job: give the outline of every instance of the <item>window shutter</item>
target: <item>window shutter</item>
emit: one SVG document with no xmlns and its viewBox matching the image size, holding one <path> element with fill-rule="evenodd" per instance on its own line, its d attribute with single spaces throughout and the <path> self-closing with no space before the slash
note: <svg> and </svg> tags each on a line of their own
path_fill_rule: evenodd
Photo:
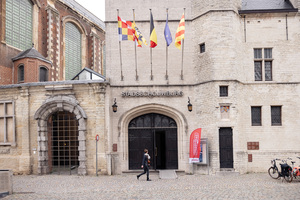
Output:
<svg viewBox="0 0 300 200">
<path fill-rule="evenodd" d="M 77 28 L 73 23 L 66 23 L 65 38 L 66 45 L 65 48 L 65 67 L 66 65 L 65 72 L 65 79 L 68 80 L 72 79 L 74 77 L 80 72 L 81 68 L 81 34 Z"/>
</svg>

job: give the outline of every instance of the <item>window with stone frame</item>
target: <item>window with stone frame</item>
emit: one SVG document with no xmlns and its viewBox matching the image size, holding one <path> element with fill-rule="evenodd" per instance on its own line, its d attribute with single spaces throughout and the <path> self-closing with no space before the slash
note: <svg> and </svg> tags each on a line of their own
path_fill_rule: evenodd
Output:
<svg viewBox="0 0 300 200">
<path fill-rule="evenodd" d="M 281 126 L 282 124 L 282 114 L 281 109 L 282 111 L 282 106 L 271 106 L 271 122 L 272 126 Z"/>
<path fill-rule="evenodd" d="M 15 117 L 14 102 L 12 101 L 0 101 L 0 146 L 5 145 L 10 145 L 14 146 L 16 141 L 15 138 Z"/>
<path fill-rule="evenodd" d="M 260 126 L 262 125 L 261 114 L 261 106 L 252 106 L 251 109 L 251 118 L 252 126 Z"/>
<path fill-rule="evenodd" d="M 273 61 L 272 54 L 272 48 L 255 48 L 254 51 L 254 67 L 255 77 L 255 81 L 271 81 L 273 80 L 272 75 L 272 65 Z"/>
<path fill-rule="evenodd" d="M 20 49 L 22 50 L 26 50 L 32 46 L 33 28 L 33 5 L 31 1 L 29 0 L 6 0 L 5 26 L 5 40 L 7 44 Z"/>
<path fill-rule="evenodd" d="M 220 97 L 228 97 L 228 86 L 219 86 L 219 89 Z"/>
<path fill-rule="evenodd" d="M 48 69 L 46 67 L 42 66 L 39 68 L 39 81 L 42 82 L 48 81 Z"/>
<path fill-rule="evenodd" d="M 74 23 L 68 22 L 65 25 L 65 80 L 70 80 L 73 78 L 81 71 L 82 67 L 82 61 L 81 57 L 82 53 L 81 51 L 82 47 L 81 40 L 81 33 Z"/>
</svg>

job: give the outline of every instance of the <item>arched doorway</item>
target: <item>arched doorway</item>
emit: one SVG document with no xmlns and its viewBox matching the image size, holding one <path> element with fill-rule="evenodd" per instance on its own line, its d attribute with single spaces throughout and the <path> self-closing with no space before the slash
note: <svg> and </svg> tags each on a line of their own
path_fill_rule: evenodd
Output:
<svg viewBox="0 0 300 200">
<path fill-rule="evenodd" d="M 175 121 L 171 118 L 167 116 L 161 114 L 153 113 L 142 115 L 131 120 L 128 126 L 128 136 L 129 158 L 129 170 L 140 169 L 144 149 L 147 148 L 151 157 L 151 168 L 156 170 L 157 169 L 178 169 L 178 156 L 177 133 L 177 125 Z"/>
<path fill-rule="evenodd" d="M 49 117 L 48 122 L 48 164 L 50 173 L 56 173 L 60 174 L 62 173 L 77 174 L 77 170 L 79 165 L 79 159 L 78 161 L 79 153 L 78 149 L 79 143 L 78 138 L 79 134 L 78 127 L 78 121 L 74 113 L 72 113 L 65 111 L 61 111 L 54 113 Z"/>
</svg>

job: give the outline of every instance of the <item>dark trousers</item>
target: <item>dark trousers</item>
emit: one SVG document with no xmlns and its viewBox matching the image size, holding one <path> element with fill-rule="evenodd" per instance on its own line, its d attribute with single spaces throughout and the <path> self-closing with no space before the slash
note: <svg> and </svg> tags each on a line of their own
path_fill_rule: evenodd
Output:
<svg viewBox="0 0 300 200">
<path fill-rule="evenodd" d="M 144 167 L 144 172 L 138 175 L 138 177 L 139 177 L 147 173 L 147 181 L 149 178 L 149 167 L 147 165 L 144 165 L 143 169 Z"/>
</svg>

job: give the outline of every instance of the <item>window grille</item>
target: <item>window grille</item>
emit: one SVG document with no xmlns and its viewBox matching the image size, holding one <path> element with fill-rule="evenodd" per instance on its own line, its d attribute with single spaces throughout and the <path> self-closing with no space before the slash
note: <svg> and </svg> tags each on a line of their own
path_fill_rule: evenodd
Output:
<svg viewBox="0 0 300 200">
<path fill-rule="evenodd" d="M 252 122 L 252 126 L 260 126 L 262 125 L 261 120 L 261 107 L 259 106 L 255 106 L 251 107 L 251 112 Z"/>
<path fill-rule="evenodd" d="M 281 118 L 281 106 L 271 106 L 271 120 L 272 126 L 280 126 L 282 125 Z"/>
<path fill-rule="evenodd" d="M 219 90 L 220 88 L 220 97 L 227 97 L 228 95 L 228 86 L 220 86 Z"/>
</svg>

